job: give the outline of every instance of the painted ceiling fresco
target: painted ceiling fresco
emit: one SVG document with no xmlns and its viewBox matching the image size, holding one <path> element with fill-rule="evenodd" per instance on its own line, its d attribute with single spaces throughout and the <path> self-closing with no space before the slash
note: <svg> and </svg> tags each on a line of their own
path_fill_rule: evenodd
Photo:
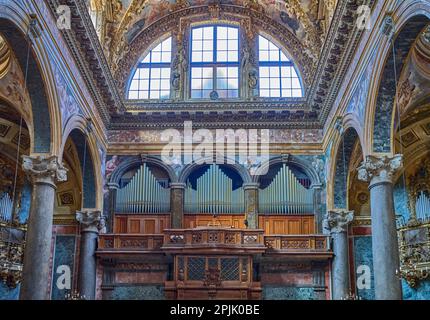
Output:
<svg viewBox="0 0 430 320">
<path fill-rule="evenodd" d="M 115 51 L 115 47 L 118 43 L 118 38 L 124 37 L 129 42 L 141 31 L 155 22 L 162 17 L 181 9 L 185 8 L 205 5 L 220 4 L 240 6 L 250 8 L 257 11 L 262 12 L 275 21 L 282 24 L 288 28 L 297 39 L 313 52 L 316 58 L 318 57 L 334 11 L 336 6 L 337 0 L 244 0 L 207 1 L 209 0 L 181 0 L 177 1 L 171 0 L 89 0 L 94 9 L 110 1 L 109 7 L 106 13 L 111 22 L 111 26 L 105 37 L 105 51 L 108 56 Z"/>
</svg>

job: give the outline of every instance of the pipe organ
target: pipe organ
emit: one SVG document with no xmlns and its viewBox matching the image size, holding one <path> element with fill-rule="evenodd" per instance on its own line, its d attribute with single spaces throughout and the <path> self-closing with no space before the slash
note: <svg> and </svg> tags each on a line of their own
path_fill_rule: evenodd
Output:
<svg viewBox="0 0 430 320">
<path fill-rule="evenodd" d="M 259 210 L 261 213 L 274 214 L 296 214 L 313 213 L 313 190 L 305 188 L 296 177 L 286 164 L 283 165 L 269 185 L 264 189 L 259 189 Z"/>
<path fill-rule="evenodd" d="M 212 163 L 204 174 L 197 179 L 196 184 L 196 189 L 193 188 L 189 180 L 185 191 L 185 213 L 191 213 L 244 213 L 244 191 L 242 186 L 233 190 L 233 180 L 224 173 L 218 165 Z"/>
<path fill-rule="evenodd" d="M 5 192 L 4 193 L 0 195 L 0 220 L 7 221 L 11 221 L 12 219 L 13 206 L 13 202 L 9 195 L 9 193 Z"/>
<path fill-rule="evenodd" d="M 116 211 L 126 213 L 165 213 L 170 211 L 170 188 L 164 188 L 151 172 L 151 171 L 145 162 L 136 172 L 127 185 L 117 191 L 116 200 Z"/>
<path fill-rule="evenodd" d="M 421 220 L 426 220 L 430 218 L 430 198 L 426 192 L 422 191 L 421 190 L 416 200 L 415 208 L 416 212 L 416 217 Z"/>
</svg>

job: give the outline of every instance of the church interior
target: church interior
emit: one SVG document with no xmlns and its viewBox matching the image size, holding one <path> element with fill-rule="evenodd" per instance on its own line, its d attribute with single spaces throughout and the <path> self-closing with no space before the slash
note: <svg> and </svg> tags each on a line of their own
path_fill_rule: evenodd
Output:
<svg viewBox="0 0 430 320">
<path fill-rule="evenodd" d="M 192 300 L 197 299 L 252 300 L 430 300 L 430 0 L 224 0 L 0 0 L 0 300 Z"/>
</svg>

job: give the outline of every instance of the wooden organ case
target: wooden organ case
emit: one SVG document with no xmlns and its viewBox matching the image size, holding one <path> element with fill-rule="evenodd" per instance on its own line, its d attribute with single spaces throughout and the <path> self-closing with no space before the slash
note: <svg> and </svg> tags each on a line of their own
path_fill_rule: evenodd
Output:
<svg viewBox="0 0 430 320">
<path fill-rule="evenodd" d="M 145 164 L 141 165 L 122 184 L 116 195 L 114 233 L 102 235 L 98 255 L 105 261 L 120 261 L 122 265 L 132 262 L 138 264 L 144 261 L 154 261 L 160 265 L 167 265 L 165 273 L 154 277 L 163 282 L 165 299 L 262 299 L 262 288 L 259 271 L 262 260 L 273 257 L 279 262 L 279 258 L 290 257 L 301 260 L 314 257 L 327 261 L 331 256 L 328 238 L 322 235 L 315 235 L 314 216 L 314 196 L 309 181 L 296 176 L 285 163 L 277 167 L 268 179 L 261 181 L 257 200 L 259 212 L 258 222 L 260 229 L 247 229 L 245 209 L 246 204 L 243 182 L 238 174 L 220 165 L 204 165 L 187 179 L 184 192 L 182 229 L 171 229 L 170 198 L 169 181 Z M 141 281 L 154 281 L 143 276 L 133 276 Z M 110 288 L 108 283 L 103 287 Z M 119 278 L 111 275 L 111 279 Z"/>
</svg>

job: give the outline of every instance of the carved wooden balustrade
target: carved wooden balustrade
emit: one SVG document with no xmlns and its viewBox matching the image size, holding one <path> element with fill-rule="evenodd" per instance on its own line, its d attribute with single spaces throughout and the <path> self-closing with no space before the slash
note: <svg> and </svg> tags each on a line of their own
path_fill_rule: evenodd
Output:
<svg viewBox="0 0 430 320">
<path fill-rule="evenodd" d="M 234 249 L 235 251 L 240 250 L 247 252 L 262 253 L 265 249 L 263 239 L 264 230 L 258 229 L 240 229 L 216 227 L 200 227 L 202 228 L 186 229 L 168 229 L 164 230 L 164 242 L 162 250 L 173 251 L 177 250 L 198 249 L 209 250 L 207 249 L 218 250 L 224 250 Z"/>
<path fill-rule="evenodd" d="M 283 254 L 302 255 L 315 254 L 325 256 L 331 256 L 332 254 L 330 246 L 329 235 L 268 235 L 264 237 L 264 244 L 267 249 L 266 253 L 271 254 Z"/>
<path fill-rule="evenodd" d="M 157 234 L 101 234 L 99 240 L 99 244 L 98 251 L 101 252 L 115 252 L 113 251 L 124 252 L 136 251 L 143 252 L 147 251 L 150 252 L 159 251 L 162 246 L 163 242 L 163 235 Z"/>
</svg>

